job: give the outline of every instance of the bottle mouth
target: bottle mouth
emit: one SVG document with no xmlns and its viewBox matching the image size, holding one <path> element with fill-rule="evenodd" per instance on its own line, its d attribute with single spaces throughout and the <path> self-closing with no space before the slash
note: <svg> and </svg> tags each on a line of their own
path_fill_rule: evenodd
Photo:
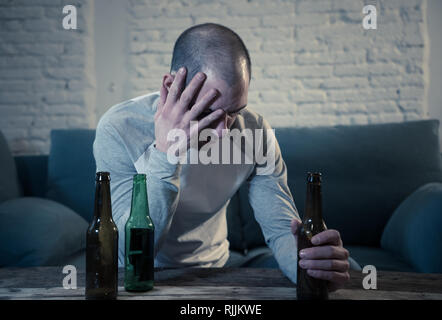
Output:
<svg viewBox="0 0 442 320">
<path fill-rule="evenodd" d="M 96 181 L 108 181 L 112 180 L 110 178 L 110 173 L 108 172 L 97 172 L 96 175 Z"/>
<path fill-rule="evenodd" d="M 145 182 L 146 180 L 146 174 L 136 174 L 133 176 L 133 180 L 136 182 Z"/>
<path fill-rule="evenodd" d="M 321 183 L 322 178 L 322 174 L 319 172 L 308 172 L 307 175 L 307 182 L 312 183 Z"/>
</svg>

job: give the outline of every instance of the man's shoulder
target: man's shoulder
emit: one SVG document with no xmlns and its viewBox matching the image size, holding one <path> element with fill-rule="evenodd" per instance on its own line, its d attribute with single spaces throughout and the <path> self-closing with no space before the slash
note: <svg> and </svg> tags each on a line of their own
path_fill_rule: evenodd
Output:
<svg viewBox="0 0 442 320">
<path fill-rule="evenodd" d="M 97 126 L 97 130 L 105 127 L 114 129 L 119 131 L 128 129 L 129 127 L 134 129 L 139 128 L 144 128 L 150 124 L 153 126 L 153 121 L 159 96 L 159 92 L 152 93 L 133 98 L 117 104 L 109 108 L 101 117 Z"/>
<path fill-rule="evenodd" d="M 240 129 L 266 129 L 270 128 L 269 124 L 267 122 L 263 117 L 263 116 L 253 110 L 249 108 L 246 108 L 241 111 L 236 120 L 234 127 Z"/>
<path fill-rule="evenodd" d="M 156 111 L 156 107 L 159 95 L 156 91 L 155 93 L 149 94 L 125 101 L 113 106 L 101 117 L 96 130 L 96 138 L 94 144 L 95 149 L 105 149 L 114 148 L 113 153 L 124 152 L 133 162 L 142 154 L 155 139 L 154 115 Z M 124 156 L 119 154 L 120 157 Z"/>
</svg>

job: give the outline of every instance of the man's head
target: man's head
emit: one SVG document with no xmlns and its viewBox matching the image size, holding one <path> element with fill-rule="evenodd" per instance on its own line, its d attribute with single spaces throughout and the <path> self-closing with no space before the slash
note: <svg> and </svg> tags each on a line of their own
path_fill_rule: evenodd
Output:
<svg viewBox="0 0 442 320">
<path fill-rule="evenodd" d="M 228 28 L 217 24 L 208 23 L 194 26 L 184 31 L 177 40 L 174 47 L 170 73 L 163 76 L 163 85 L 168 89 L 172 84 L 177 70 L 183 66 L 187 68 L 186 87 L 197 72 L 205 72 L 207 78 L 193 103 L 197 101 L 212 88 L 219 90 L 219 96 L 209 110 L 215 110 L 221 108 L 226 112 L 226 116 L 221 118 L 212 125 L 219 133 L 223 129 L 229 128 L 234 122 L 237 112 L 247 105 L 247 97 L 249 84 L 251 76 L 251 64 L 248 51 L 240 37 L 234 32 Z"/>
<path fill-rule="evenodd" d="M 174 47 L 171 65 L 171 73 L 176 72 L 181 66 L 186 66 L 188 71 L 186 81 L 186 86 L 196 73 L 200 71 L 205 72 L 210 70 L 221 79 L 231 86 L 235 85 L 242 76 L 241 71 L 247 72 L 247 78 L 250 82 L 251 72 L 251 64 L 248 51 L 240 37 L 232 30 L 222 25 L 210 23 L 206 23 L 191 27 L 183 32 L 176 41 Z"/>
</svg>

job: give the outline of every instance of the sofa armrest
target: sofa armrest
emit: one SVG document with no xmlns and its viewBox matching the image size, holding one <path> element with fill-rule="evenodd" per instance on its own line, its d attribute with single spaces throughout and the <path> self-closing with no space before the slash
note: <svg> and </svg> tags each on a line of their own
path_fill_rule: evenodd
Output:
<svg viewBox="0 0 442 320">
<path fill-rule="evenodd" d="M 36 156 L 16 156 L 15 161 L 17 169 L 18 177 L 23 190 L 24 196 L 45 197 L 47 183 L 48 161 L 48 155 L 38 155 Z"/>
<path fill-rule="evenodd" d="M 381 246 L 385 249 L 400 255 L 419 272 L 434 273 L 442 273 L 442 259 L 440 255 L 442 251 L 442 183 L 429 183 L 419 188 L 403 201 L 395 211 L 388 222 L 383 232 L 381 240 Z"/>
</svg>

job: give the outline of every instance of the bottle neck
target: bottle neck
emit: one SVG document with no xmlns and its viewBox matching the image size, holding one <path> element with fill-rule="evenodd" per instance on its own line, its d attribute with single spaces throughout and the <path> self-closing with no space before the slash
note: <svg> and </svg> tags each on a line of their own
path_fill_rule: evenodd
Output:
<svg viewBox="0 0 442 320">
<path fill-rule="evenodd" d="M 318 221 L 319 222 L 323 220 L 322 213 L 322 198 L 321 183 L 316 183 L 308 182 L 307 185 L 307 190 L 305 208 L 305 213 L 303 219 L 304 221 L 309 220 L 314 222 Z"/>
<path fill-rule="evenodd" d="M 142 179 L 138 180 L 134 180 L 133 185 L 132 199 L 130 216 L 136 218 L 144 218 L 149 217 L 149 210 L 148 205 L 147 194 L 146 181 Z"/>
<path fill-rule="evenodd" d="M 102 219 L 112 219 L 111 200 L 110 189 L 110 185 L 109 181 L 97 181 L 96 184 L 95 196 L 94 217 Z"/>
</svg>

